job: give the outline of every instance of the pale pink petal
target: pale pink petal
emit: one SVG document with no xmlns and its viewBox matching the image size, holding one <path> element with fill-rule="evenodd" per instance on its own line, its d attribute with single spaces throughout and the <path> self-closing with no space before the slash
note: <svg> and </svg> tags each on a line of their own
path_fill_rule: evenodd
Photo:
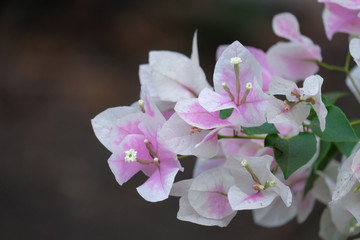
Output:
<svg viewBox="0 0 360 240">
<path fill-rule="evenodd" d="M 199 103 L 197 99 L 184 99 L 176 103 L 175 110 L 184 121 L 193 126 L 203 129 L 207 129 L 218 128 L 230 125 L 230 122 L 226 119 L 224 120 L 220 119 L 219 111 L 213 112 L 209 112 L 202 107 Z"/>
<path fill-rule="evenodd" d="M 232 155 L 251 156 L 255 156 L 263 146 L 263 143 L 259 144 L 253 141 L 249 141 L 248 139 L 221 139 L 221 145 L 224 152 L 226 156 Z"/>
<path fill-rule="evenodd" d="M 103 145 L 110 151 L 112 151 L 110 134 L 112 130 L 116 124 L 117 120 L 128 115 L 141 112 L 139 110 L 131 107 L 116 107 L 114 108 L 110 108 L 100 113 L 94 118 L 91 121 L 93 128 L 94 131 L 96 136 Z"/>
<path fill-rule="evenodd" d="M 141 92 L 146 91 L 148 96 L 154 103 L 161 112 L 166 112 L 171 110 L 174 108 L 175 104 L 174 102 L 162 101 L 159 97 L 154 87 L 153 86 L 151 74 L 151 69 L 149 65 L 150 64 L 144 64 L 139 66 L 139 75 L 141 86 Z M 138 102 L 134 103 L 138 108 Z"/>
<path fill-rule="evenodd" d="M 229 190 L 228 196 L 231 207 L 235 210 L 249 210 L 254 209 L 263 208 L 271 204 L 271 203 L 277 196 L 278 195 L 274 192 L 270 191 L 270 192 L 265 190 L 263 191 L 256 191 L 251 188 L 243 189 L 238 188 L 240 187 L 234 186 Z"/>
<path fill-rule="evenodd" d="M 296 84 L 292 81 L 287 80 L 277 76 L 273 78 L 271 83 L 269 87 L 269 93 L 272 95 L 285 95 L 288 101 L 295 101 L 296 99 L 296 97 L 291 95 L 291 91 L 297 92 L 301 92 L 300 91 Z"/>
<path fill-rule="evenodd" d="M 360 203 L 359 205 L 360 199 L 360 193 L 358 192 L 350 191 L 350 193 L 345 196 L 345 197 L 341 199 L 341 202 L 347 211 L 349 211 L 355 218 L 357 222 L 360 222 Z"/>
<path fill-rule="evenodd" d="M 331 3 L 335 3 L 345 8 L 352 9 L 360 9 L 360 0 L 318 0 L 318 2 Z"/>
<path fill-rule="evenodd" d="M 302 94 L 303 94 L 302 98 L 305 99 L 309 97 L 315 96 L 319 94 L 319 91 L 321 94 L 321 87 L 323 82 L 323 78 L 321 76 L 317 75 L 313 75 L 306 78 L 303 83 L 303 87 L 301 90 Z"/>
<path fill-rule="evenodd" d="M 144 144 L 145 137 L 142 135 L 132 134 L 125 137 L 123 143 L 119 147 L 119 152 L 112 154 L 108 161 L 109 166 L 115 177 L 118 183 L 121 185 L 126 182 L 134 175 L 146 166 L 137 162 L 125 162 L 125 151 L 133 149 L 137 152 L 137 158 L 143 160 L 147 161 L 151 161 L 152 159 L 149 153 Z"/>
<path fill-rule="evenodd" d="M 223 96 L 209 89 L 205 89 L 201 91 L 201 92 L 198 99 L 200 105 L 209 112 L 213 112 L 222 110 L 224 109 L 235 108 L 237 107 L 235 103 L 226 95 L 226 97 Z"/>
<path fill-rule="evenodd" d="M 216 157 L 208 159 L 202 158 L 198 158 L 196 161 L 195 166 L 193 172 L 193 177 L 197 177 L 198 176 L 202 173 L 206 171 L 220 166 L 224 164 L 226 160 L 224 157 Z"/>
<path fill-rule="evenodd" d="M 298 192 L 296 198 L 297 196 L 296 202 L 297 200 L 296 206 L 297 204 L 297 219 L 298 223 L 303 223 L 308 217 L 312 211 L 314 207 L 315 203 L 315 200 L 311 193 L 307 194 L 305 198 L 303 196 L 303 191 L 299 191 L 301 192 Z"/>
<path fill-rule="evenodd" d="M 189 189 L 192 183 L 193 179 L 186 179 L 188 180 L 184 180 L 174 183 L 171 189 L 170 195 L 178 197 L 187 196 Z"/>
<path fill-rule="evenodd" d="M 193 37 L 192 48 L 191 59 L 195 64 L 200 65 L 199 62 L 198 45 L 197 37 L 197 33 L 198 31 L 196 30 Z"/>
<path fill-rule="evenodd" d="M 222 45 L 218 46 L 218 47 L 216 51 L 216 60 L 218 60 L 222 54 L 229 45 Z"/>
<path fill-rule="evenodd" d="M 331 215 L 331 219 L 337 230 L 338 231 L 349 236 L 352 235 L 356 235 L 359 231 L 360 229 L 350 234 L 350 230 L 349 225 L 350 221 L 353 217 L 351 213 L 345 208 L 344 207 L 341 201 L 335 201 L 328 205 L 330 210 Z"/>
<path fill-rule="evenodd" d="M 235 126 L 239 124 L 244 127 L 254 127 L 259 126 L 266 122 L 266 111 L 268 99 L 268 95 L 265 94 L 256 80 L 253 80 L 253 87 L 248 96 L 245 103 L 239 105 L 237 109 L 238 113 L 237 117 L 235 110 L 232 116 L 230 116 L 229 121 L 233 123 Z"/>
<path fill-rule="evenodd" d="M 263 86 L 262 88 L 264 92 L 268 91 L 269 87 L 269 85 L 274 75 L 274 73 L 272 69 L 271 69 L 267 59 L 267 55 L 265 54 L 263 50 L 252 47 L 246 46 L 246 47 L 259 63 L 261 66 L 263 82 Z"/>
<path fill-rule="evenodd" d="M 145 113 L 153 118 L 153 121 L 157 121 L 159 124 L 163 124 L 165 121 L 165 119 L 163 115 L 160 111 L 151 97 L 149 93 L 145 88 L 142 88 L 141 91 L 141 99 L 144 101 L 144 105 Z"/>
<path fill-rule="evenodd" d="M 207 134 L 202 140 L 202 141 L 195 145 L 194 151 L 194 155 L 198 157 L 211 158 L 217 154 L 218 154 L 220 148 L 218 142 L 218 129 L 214 129 L 207 133 Z"/>
<path fill-rule="evenodd" d="M 332 201 L 336 201 L 342 198 L 343 197 L 351 191 L 354 185 L 357 180 L 355 176 L 354 175 L 352 168 L 351 169 L 353 159 L 355 155 L 355 153 L 353 153 L 350 157 L 345 160 L 343 164 L 337 177 L 337 182 L 336 187 L 333 193 L 332 200 Z"/>
<path fill-rule="evenodd" d="M 355 38 L 350 41 L 349 48 L 350 53 L 357 65 L 360 66 L 360 40 L 359 38 Z"/>
<path fill-rule="evenodd" d="M 305 45 L 295 42 L 288 42 L 284 43 L 282 42 L 274 45 L 267 51 L 267 54 L 270 67 L 272 68 L 276 75 L 291 80 L 295 81 L 299 80 L 304 79 L 310 75 L 315 74 L 319 68 L 317 64 L 312 61 L 317 60 L 321 61 L 321 51 L 319 46 L 315 45 L 311 46 Z"/>
<path fill-rule="evenodd" d="M 359 66 L 355 66 L 350 72 L 351 75 L 354 80 L 355 83 L 357 87 L 357 89 L 360 89 L 360 68 Z M 359 103 L 360 103 L 360 95 L 356 89 L 353 83 L 348 76 L 346 79 L 346 84 L 347 86 L 353 94 Z"/>
<path fill-rule="evenodd" d="M 221 219 L 213 219 L 204 217 L 199 214 L 193 209 L 188 200 L 185 196 L 180 199 L 180 208 L 177 214 L 177 217 L 179 220 L 191 222 L 202 225 L 207 226 L 214 226 L 225 227 L 229 224 L 232 219 L 236 214 L 235 210 L 232 214 L 228 216 Z"/>
<path fill-rule="evenodd" d="M 301 97 L 305 100 L 310 97 L 313 97 L 316 103 L 312 105 L 318 117 L 320 123 L 320 127 L 323 132 L 325 129 L 327 112 L 328 112 L 326 108 L 324 103 L 322 101 L 321 93 L 321 89 L 323 81 L 322 77 L 318 75 L 313 75 L 306 78 L 303 84 L 302 93 L 305 94 Z"/>
<path fill-rule="evenodd" d="M 289 110 L 285 110 L 283 101 L 277 99 L 273 97 L 272 96 L 269 100 L 269 104 L 267 106 L 267 121 L 270 123 L 284 123 L 288 122 L 293 124 L 293 128 L 299 131 L 301 125 L 303 121 L 305 121 L 310 112 L 311 107 L 303 103 L 296 104 L 296 105 Z"/>
<path fill-rule="evenodd" d="M 331 161 L 327 167 L 324 171 L 325 172 L 319 172 L 321 171 L 316 172 L 319 176 L 319 177 L 315 182 L 313 187 L 311 191 L 312 195 L 318 200 L 324 204 L 328 204 L 331 201 L 332 197 L 331 195 L 335 188 L 336 184 L 336 180 L 340 164 L 336 161 Z"/>
<path fill-rule="evenodd" d="M 210 130 L 199 130 L 195 129 L 192 134 L 191 132 L 192 126 L 188 124 L 175 113 L 163 126 L 159 132 L 159 136 L 169 149 L 178 154 L 185 155 L 195 155 L 200 157 L 207 156 L 209 151 L 215 149 L 212 145 L 206 148 L 208 151 L 204 151 L 204 155 L 197 147 L 196 148 L 197 144 L 201 143 L 204 138 L 209 134 Z"/>
<path fill-rule="evenodd" d="M 360 181 L 360 150 L 356 150 L 358 151 L 352 154 L 354 156 L 349 156 L 353 158 L 351 168 L 355 177 Z"/>
<path fill-rule="evenodd" d="M 327 3 L 324 10 L 322 15 L 326 33 L 328 39 L 332 39 L 333 35 L 337 32 L 341 32 L 350 34 L 359 35 L 360 33 L 360 19 L 358 15 L 359 10 L 353 10 L 342 7 L 340 5 L 332 3 Z"/>
<path fill-rule="evenodd" d="M 160 167 L 156 169 L 149 179 L 142 185 L 137 188 L 138 193 L 146 200 L 152 202 L 162 201 L 163 200 L 168 198 L 168 197 L 176 175 L 179 170 L 179 168 L 170 168 L 161 166 L 162 164 L 160 163 Z"/>
<path fill-rule="evenodd" d="M 191 205 L 197 213 L 204 217 L 208 218 L 217 219 L 221 219 L 232 214 L 233 212 L 232 207 L 231 209 L 227 195 L 230 187 L 234 184 L 234 180 L 230 173 L 226 170 L 222 168 L 215 168 L 202 173 L 196 178 L 194 180 L 190 187 L 188 195 L 188 199 Z"/>
<path fill-rule="evenodd" d="M 322 239 L 327 240 L 345 240 L 348 238 L 348 234 L 341 233 L 336 227 L 333 222 L 331 217 L 331 213 L 328 207 L 323 212 L 321 216 L 320 223 L 320 228 L 319 235 Z"/>
<path fill-rule="evenodd" d="M 273 30 L 274 32 L 277 36 L 285 38 L 292 41 L 298 42 L 302 42 L 302 35 L 301 35 L 298 22 L 296 18 L 293 14 L 286 12 L 285 13 L 281 13 L 274 16 L 272 23 Z"/>
<path fill-rule="evenodd" d="M 237 41 L 228 46 L 222 54 L 215 65 L 214 76 L 213 75 L 215 91 L 223 96 L 228 96 L 228 94 L 221 85 L 225 82 L 234 96 L 236 103 L 238 100 L 238 96 L 236 88 L 236 77 L 234 69 L 234 64 L 231 63 L 231 58 L 235 57 L 239 57 L 242 61 L 239 65 L 239 76 L 241 88 L 240 98 L 244 94 L 247 82 L 253 82 L 255 78 L 259 83 L 262 88 L 262 83 L 261 68 L 259 64 L 254 57 L 242 44 Z"/>
<path fill-rule="evenodd" d="M 204 73 L 200 66 L 187 57 L 179 53 L 167 51 L 153 51 L 149 53 L 149 62 L 151 70 L 153 85 L 161 100 L 175 102 L 183 98 L 197 97 L 201 90 L 209 86 Z"/>
<path fill-rule="evenodd" d="M 260 100 L 260 101 L 241 104 L 238 108 L 239 114 L 239 119 L 238 121 L 241 126 L 246 127 L 254 127 L 259 126 L 265 123 L 266 121 L 266 117 L 265 113 L 266 113 L 267 100 Z M 230 117 L 229 121 L 232 121 L 233 123 L 237 123 Z"/>
<path fill-rule="evenodd" d="M 264 208 L 259 209 L 255 209 L 252 213 L 253 213 L 254 222 L 259 225 L 265 227 L 277 227 L 281 226 L 285 224 L 295 217 L 297 212 L 297 209 L 295 204 L 293 204 L 289 207 L 285 206 L 281 198 L 276 198 L 270 205 Z"/>
</svg>

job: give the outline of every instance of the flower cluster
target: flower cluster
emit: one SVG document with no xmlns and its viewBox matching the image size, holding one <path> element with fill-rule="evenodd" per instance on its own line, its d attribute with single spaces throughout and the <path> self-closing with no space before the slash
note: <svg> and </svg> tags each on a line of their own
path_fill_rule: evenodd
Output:
<svg viewBox="0 0 360 240">
<path fill-rule="evenodd" d="M 149 53 L 149 63 L 140 66 L 141 99 L 131 106 L 110 108 L 96 116 L 92 121 L 95 134 L 101 142 L 112 154 L 107 162 L 120 186 L 140 171 L 150 178 L 136 189 L 144 199 L 152 202 L 161 201 L 171 196 L 181 197 L 178 219 L 208 226 L 227 226 L 239 210 L 252 210 L 254 220 L 257 224 L 267 227 L 281 226 L 294 218 L 300 223 L 307 219 L 317 200 L 327 205 L 320 222 L 320 236 L 324 239 L 342 239 L 360 232 L 360 172 L 359 121 L 349 121 L 341 110 L 333 103 L 344 94 L 337 92 L 322 95 L 321 90 L 324 79 L 316 74 L 320 67 L 342 71 L 347 75 L 346 83 L 360 103 L 360 39 L 355 36 L 360 34 L 359 0 L 318 0 L 326 4 L 323 16 L 326 33 L 329 39 L 337 32 L 344 32 L 352 35 L 349 47 L 349 54 L 344 68 L 322 63 L 321 48 L 301 33 L 297 19 L 290 12 L 275 15 L 272 24 L 275 34 L 289 41 L 275 44 L 266 52 L 253 47 L 245 47 L 238 40 L 229 45 L 221 45 L 216 52 L 217 60 L 213 76 L 213 88 L 208 82 L 200 66 L 197 45 L 197 32 L 194 36 L 191 57 L 172 51 L 153 51 Z M 174 183 L 175 177 L 179 171 L 183 171 L 180 160 L 191 155 L 197 157 L 193 178 Z M 349 71 L 351 55 L 358 65 Z M 342 163 L 333 159 L 339 152 L 343 155 Z M 302 87 L 297 86 L 302 81 Z"/>
</svg>

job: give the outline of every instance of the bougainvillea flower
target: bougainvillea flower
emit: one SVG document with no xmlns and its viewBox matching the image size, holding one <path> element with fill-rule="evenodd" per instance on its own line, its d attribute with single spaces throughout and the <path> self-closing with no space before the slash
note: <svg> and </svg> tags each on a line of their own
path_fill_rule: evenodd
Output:
<svg viewBox="0 0 360 240">
<path fill-rule="evenodd" d="M 261 67 L 263 83 L 263 87 L 262 88 L 264 92 L 267 92 L 272 78 L 274 77 L 274 73 L 272 69 L 271 69 L 267 59 L 267 55 L 265 54 L 263 50 L 253 47 L 249 46 L 245 46 L 249 51 L 255 58 L 259 63 Z M 221 55 L 224 51 L 229 45 L 221 45 L 217 48 L 216 55 L 216 59 L 219 59 Z"/>
<path fill-rule="evenodd" d="M 360 150 L 356 150 L 350 157 L 345 160 L 341 168 L 337 178 L 337 182 L 336 187 L 333 193 L 332 200 L 333 200 L 331 204 L 336 204 L 340 203 L 347 211 L 351 213 L 358 223 L 360 223 L 360 208 L 359 204 L 360 198 Z"/>
<path fill-rule="evenodd" d="M 146 97 L 141 103 L 141 109 L 121 108 L 108 109 L 101 113 L 92 120 L 96 136 L 99 136 L 99 140 L 113 153 L 108 161 L 110 167 L 118 183 L 121 185 L 126 182 L 139 171 L 143 171 L 149 178 L 144 184 L 136 189 L 145 200 L 153 202 L 167 199 L 176 174 L 182 168 L 175 153 L 166 148 L 164 143 L 158 137 L 158 132 L 161 128 L 165 120 L 157 108 Z"/>
<path fill-rule="evenodd" d="M 300 169 L 290 176 L 290 178 L 286 180 L 282 179 L 285 184 L 290 187 L 294 199 L 290 207 L 286 207 L 280 197 L 275 199 L 268 207 L 254 210 L 253 215 L 255 223 L 267 227 L 278 227 L 285 224 L 295 217 L 296 217 L 298 223 L 303 223 L 308 217 L 313 209 L 316 199 L 327 205 L 331 200 L 331 193 L 333 189 L 327 184 L 323 177 L 325 177 L 335 186 L 336 177 L 339 164 L 333 161 L 332 161 L 324 171 L 325 172 L 317 173 L 321 176 L 316 180 L 312 189 L 307 194 L 304 199 L 304 191 L 305 185 L 310 173 L 311 168 L 311 164 L 302 169 Z"/>
<path fill-rule="evenodd" d="M 262 90 L 262 83 L 261 70 L 260 66 L 253 56 L 246 48 L 236 41 L 227 48 L 216 63 L 214 74 L 214 83 L 215 91 L 208 89 L 204 89 L 200 94 L 198 100 L 179 101 L 175 108 L 176 112 L 189 124 L 197 127 L 206 129 L 223 127 L 228 126 L 243 126 L 247 127 L 258 126 L 266 122 L 265 115 L 267 96 Z M 231 116 L 226 119 L 221 119 L 219 112 L 225 109 L 233 109 Z"/>
<path fill-rule="evenodd" d="M 360 19 L 358 15 L 360 9 L 360 5 L 359 1 L 342 1 L 324 0 L 318 2 L 324 2 L 325 6 L 322 17 L 323 17 L 323 21 L 326 33 L 328 39 L 332 39 L 333 35 L 337 32 L 348 33 L 348 34 L 359 35 L 360 33 Z"/>
<path fill-rule="evenodd" d="M 280 42 L 271 47 L 267 52 L 269 65 L 276 75 L 294 81 L 304 79 L 310 75 L 314 74 L 318 71 L 319 67 L 314 61 L 316 60 L 321 61 L 322 59 L 320 47 L 312 42 L 308 37 L 304 36 L 300 33 L 298 21 L 295 16 L 289 13 L 282 13 L 276 15 L 273 19 L 273 29 L 276 35 L 289 40 L 291 42 Z"/>
<path fill-rule="evenodd" d="M 258 209 L 263 208 L 269 205 L 279 196 L 287 207 L 291 206 L 292 198 L 292 194 L 290 188 L 282 183 L 270 170 L 270 166 L 274 159 L 271 156 L 265 155 L 260 157 L 248 157 L 244 158 L 240 156 L 234 156 L 229 158 L 225 165 L 225 167 L 230 169 L 235 179 L 235 185 L 230 188 L 228 195 L 231 207 L 235 210 Z"/>
<path fill-rule="evenodd" d="M 149 56 L 149 64 L 140 66 L 140 81 L 141 83 L 151 95 L 151 97 L 162 101 L 174 103 L 183 98 L 188 98 L 197 97 L 201 90 L 205 88 L 211 88 L 207 81 L 203 71 L 199 65 L 199 61 L 197 49 L 197 34 L 195 32 L 193 42 L 193 49 L 191 59 L 180 53 L 168 51 L 150 51 Z"/>
<path fill-rule="evenodd" d="M 360 0 L 318 0 L 318 2 L 328 3 L 332 3 L 337 4 L 345 8 L 352 9 L 360 9 Z"/>
<path fill-rule="evenodd" d="M 159 135 L 167 145 L 169 149 L 178 154 L 185 155 L 192 155 L 203 158 L 210 158 L 218 153 L 219 147 L 217 140 L 217 133 L 212 130 L 201 129 L 190 125 L 180 118 L 177 113 L 174 113 L 166 123 L 164 124 L 159 133 Z"/>
<path fill-rule="evenodd" d="M 294 82 L 277 77 L 274 78 L 270 84 L 269 93 L 273 95 L 286 95 L 287 100 L 283 101 L 279 100 L 274 97 L 270 99 L 270 103 L 268 105 L 268 111 L 267 118 L 268 122 L 273 123 L 290 122 L 294 123 L 294 127 L 299 128 L 301 124 L 307 118 L 312 105 L 319 119 L 321 131 L 324 131 L 325 127 L 325 121 L 327 114 L 327 110 L 321 99 L 321 87 L 324 79 L 318 75 L 313 75 L 306 78 L 303 84 L 303 88 L 298 88 Z"/>
<path fill-rule="evenodd" d="M 181 181 L 174 184 L 173 188 L 171 191 L 171 195 L 181 197 L 180 202 L 180 208 L 177 215 L 178 219 L 208 226 L 216 225 L 222 227 L 226 227 L 231 220 L 236 214 L 236 211 L 232 210 L 227 195 L 230 187 L 234 184 L 234 180 L 231 174 L 225 168 L 215 168 L 202 173 L 194 179 Z"/>
<path fill-rule="evenodd" d="M 353 221 L 353 216 L 339 203 L 329 205 L 323 212 L 321 216 L 320 223 L 320 227 L 319 236 L 324 240 L 343 240 L 348 239 L 349 236 L 355 236 L 360 232 L 360 228 L 355 228 L 356 222 L 357 221 Z"/>
</svg>

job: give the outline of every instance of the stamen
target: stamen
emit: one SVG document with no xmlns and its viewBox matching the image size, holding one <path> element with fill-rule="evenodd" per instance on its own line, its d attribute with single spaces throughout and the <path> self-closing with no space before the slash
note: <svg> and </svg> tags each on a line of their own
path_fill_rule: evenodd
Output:
<svg viewBox="0 0 360 240">
<path fill-rule="evenodd" d="M 299 100 L 300 98 L 300 94 L 294 90 L 292 91 L 291 92 L 291 96 L 296 96 Z"/>
<path fill-rule="evenodd" d="M 151 141 L 150 143 L 146 138 L 144 141 L 145 145 L 148 150 L 151 156 L 152 154 L 152 157 L 157 155 L 156 154 L 153 150 L 152 150 L 150 146 L 151 145 Z"/>
<path fill-rule="evenodd" d="M 137 153 L 134 149 L 130 149 L 126 151 L 125 152 L 125 162 L 136 162 L 137 160 L 136 155 L 137 157 Z"/>
<path fill-rule="evenodd" d="M 242 62 L 242 59 L 239 57 L 234 57 L 230 59 L 230 62 L 233 64 L 238 64 Z"/>
<path fill-rule="evenodd" d="M 145 105 L 144 101 L 140 99 L 139 101 L 138 99 L 138 104 L 142 112 L 145 113 L 145 106 L 143 105 Z"/>
<path fill-rule="evenodd" d="M 251 82 L 248 82 L 246 85 L 246 90 L 241 100 L 242 105 L 243 104 L 245 103 L 250 91 L 253 87 Z"/>
<path fill-rule="evenodd" d="M 289 104 L 287 103 L 290 103 L 286 100 L 284 100 L 284 107 L 285 111 L 291 110 L 290 109 Z"/>
<path fill-rule="evenodd" d="M 311 98 L 306 99 L 306 102 L 310 102 L 313 106 L 316 102 L 314 98 L 315 97 L 309 97 Z"/>
<path fill-rule="evenodd" d="M 266 189 L 270 187 L 274 187 L 276 185 L 276 181 L 272 180 L 266 180 L 265 186 L 265 190 Z"/>
<path fill-rule="evenodd" d="M 253 189 L 257 191 L 261 191 L 265 189 L 266 188 L 262 185 L 260 184 L 256 184 L 252 186 Z"/>
<path fill-rule="evenodd" d="M 236 82 L 237 98 L 238 96 L 237 101 L 237 105 L 239 105 L 239 101 L 240 101 L 239 97 L 240 93 L 240 89 L 241 85 L 240 87 L 239 72 L 239 63 L 243 62 L 241 61 L 243 60 L 239 57 L 233 57 L 233 59 L 232 57 L 230 61 L 233 65 L 234 63 L 234 69 L 236 78 Z"/>
<path fill-rule="evenodd" d="M 229 95 L 231 99 L 231 101 L 234 101 L 234 97 L 226 83 L 222 83 L 222 86 L 224 89 Z"/>
<path fill-rule="evenodd" d="M 190 133 L 193 134 L 195 133 L 195 129 L 197 132 L 201 132 L 203 130 L 201 128 L 195 127 L 191 127 L 190 129 Z"/>
<path fill-rule="evenodd" d="M 251 176 L 254 181 L 261 185 L 261 183 L 259 179 L 253 171 L 248 163 L 246 159 L 243 159 L 241 162 L 242 166 L 244 166 L 246 170 L 250 173 Z"/>
<path fill-rule="evenodd" d="M 156 157 L 154 158 L 154 162 L 156 165 L 159 164 L 160 160 Z"/>
</svg>

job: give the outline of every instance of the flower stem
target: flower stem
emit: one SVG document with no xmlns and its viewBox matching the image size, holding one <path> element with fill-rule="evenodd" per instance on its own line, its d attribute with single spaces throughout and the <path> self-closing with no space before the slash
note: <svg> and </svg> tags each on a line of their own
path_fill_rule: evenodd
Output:
<svg viewBox="0 0 360 240">
<path fill-rule="evenodd" d="M 352 126 L 360 125 L 360 120 L 354 120 L 356 121 L 351 121 L 350 124 Z"/>
<path fill-rule="evenodd" d="M 179 159 L 185 158 L 191 156 L 193 155 L 180 155 L 182 156 L 178 156 L 178 160 Z"/>
<path fill-rule="evenodd" d="M 226 136 L 218 134 L 218 139 L 259 139 L 264 140 L 265 138 L 266 137 L 258 136 L 251 135 L 245 136 L 236 136 L 238 135 L 230 136 Z"/>
<path fill-rule="evenodd" d="M 343 67 L 335 65 L 328 64 L 324 62 L 319 61 L 315 61 L 318 65 L 329 70 L 335 71 L 339 71 L 347 73 L 346 72 L 346 71 L 345 67 Z"/>
</svg>

